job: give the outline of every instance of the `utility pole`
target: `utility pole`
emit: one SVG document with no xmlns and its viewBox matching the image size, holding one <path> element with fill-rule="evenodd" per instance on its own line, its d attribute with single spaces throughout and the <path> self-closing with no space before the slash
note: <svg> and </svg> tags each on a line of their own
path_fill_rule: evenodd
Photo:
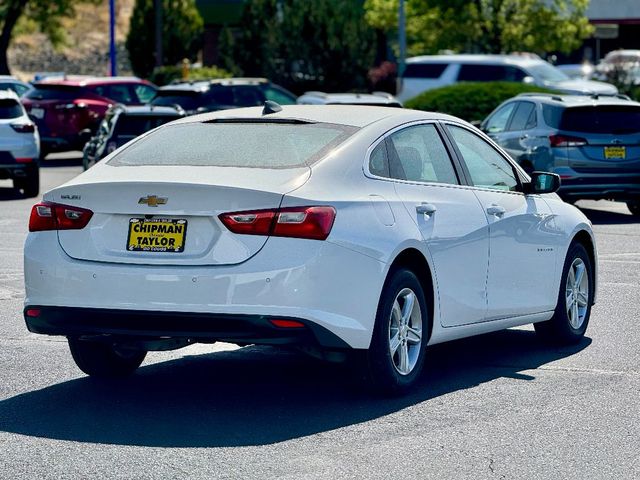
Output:
<svg viewBox="0 0 640 480">
<path fill-rule="evenodd" d="M 405 4 L 405 0 L 400 0 L 399 3 L 398 28 L 399 53 L 398 64 L 398 78 L 401 78 L 405 68 L 406 48 Z"/>
<path fill-rule="evenodd" d="M 109 0 L 110 24 L 110 76 L 117 76 L 117 57 L 115 39 L 115 0 Z"/>
<path fill-rule="evenodd" d="M 162 23 L 163 21 L 162 0 L 154 0 L 155 14 L 155 59 L 156 67 L 161 67 L 163 63 L 163 41 L 162 37 L 163 27 Z"/>
</svg>

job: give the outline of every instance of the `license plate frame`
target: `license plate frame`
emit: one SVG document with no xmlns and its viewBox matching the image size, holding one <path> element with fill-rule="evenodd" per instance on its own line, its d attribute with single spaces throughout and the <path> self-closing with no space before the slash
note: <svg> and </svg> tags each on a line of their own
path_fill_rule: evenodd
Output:
<svg viewBox="0 0 640 480">
<path fill-rule="evenodd" d="M 604 155 L 605 159 L 610 160 L 626 160 L 626 146 L 604 146 Z"/>
<path fill-rule="evenodd" d="M 131 217 L 128 223 L 128 232 L 126 246 L 126 250 L 130 252 L 169 253 L 180 253 L 184 252 L 188 223 L 186 219 L 180 218 L 154 218 L 150 219 L 135 217 Z"/>
</svg>

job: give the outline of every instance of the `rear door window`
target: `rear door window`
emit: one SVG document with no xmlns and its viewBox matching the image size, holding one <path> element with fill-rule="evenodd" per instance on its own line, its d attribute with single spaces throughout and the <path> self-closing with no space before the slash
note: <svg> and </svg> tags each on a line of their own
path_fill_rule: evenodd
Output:
<svg viewBox="0 0 640 480">
<path fill-rule="evenodd" d="M 415 63 L 411 63 L 406 65 L 403 77 L 408 78 L 415 78 L 438 79 L 442 74 L 449 64 L 443 63 L 433 63 L 427 64 Z"/>
<path fill-rule="evenodd" d="M 20 104 L 16 100 L 10 99 L 0 99 L 0 119 L 11 119 L 21 117 L 24 113 L 22 108 Z"/>
<path fill-rule="evenodd" d="M 390 177 L 410 181 L 458 184 L 458 180 L 450 157 L 434 125 L 428 124 L 408 127 L 391 134 L 388 139 Z"/>
<path fill-rule="evenodd" d="M 518 131 L 527 130 L 536 127 L 535 104 L 531 102 L 522 102 L 517 102 L 517 106 L 513 115 L 511 122 L 509 126 L 509 130 L 514 131 Z"/>
<path fill-rule="evenodd" d="M 507 80 L 507 71 L 505 66 L 497 65 L 467 64 L 462 64 L 458 76 L 458 81 L 496 81 Z"/>
</svg>

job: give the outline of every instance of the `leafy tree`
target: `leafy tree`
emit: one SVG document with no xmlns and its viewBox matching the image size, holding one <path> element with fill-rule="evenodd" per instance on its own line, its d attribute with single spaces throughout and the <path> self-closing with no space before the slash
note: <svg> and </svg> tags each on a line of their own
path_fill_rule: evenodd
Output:
<svg viewBox="0 0 640 480">
<path fill-rule="evenodd" d="M 7 52 L 16 26 L 21 19 L 26 18 L 30 19 L 43 33 L 47 34 L 54 44 L 62 43 L 64 39 L 64 32 L 60 21 L 64 17 L 73 16 L 75 6 L 79 3 L 98 3 L 100 0 L 0 0 L 0 74 L 9 74 L 10 70 L 7 61 Z"/>
<path fill-rule="evenodd" d="M 502 53 L 514 51 L 526 51 L 540 53 L 555 51 L 569 53 L 580 46 L 583 40 L 591 34 L 593 29 L 584 15 L 590 0 L 406 0 L 407 20 L 407 37 L 408 49 L 411 54 L 435 53 L 444 49 L 459 51 L 490 53 Z M 389 31 L 397 29 L 398 0 L 365 0 L 366 20 L 374 27 Z"/>
<path fill-rule="evenodd" d="M 237 35 L 233 36 L 223 30 L 221 37 L 221 47 L 223 66 L 229 70 L 249 76 L 265 76 L 297 92 L 313 88 L 321 88 L 330 91 L 341 91 L 366 88 L 366 75 L 375 55 L 375 32 L 364 20 L 363 0 L 248 0 Z"/>
<path fill-rule="evenodd" d="M 163 21 L 162 26 L 162 41 L 163 65 L 174 65 L 186 58 L 194 60 L 202 45 L 203 21 L 195 5 L 195 0 L 162 0 Z M 130 23 L 130 28 L 126 41 L 126 45 L 134 72 L 141 77 L 148 77 L 153 71 L 155 64 L 155 17 L 154 0 L 136 0 Z"/>
</svg>

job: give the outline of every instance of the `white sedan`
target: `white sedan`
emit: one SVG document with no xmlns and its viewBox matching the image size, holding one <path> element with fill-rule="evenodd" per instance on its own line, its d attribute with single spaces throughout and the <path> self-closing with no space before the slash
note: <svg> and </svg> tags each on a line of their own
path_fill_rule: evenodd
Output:
<svg viewBox="0 0 640 480">
<path fill-rule="evenodd" d="M 423 367 L 427 345 L 531 323 L 546 340 L 577 343 L 584 336 L 595 297 L 597 254 L 590 220 L 553 193 L 560 185 L 557 175 L 534 172 L 531 178 L 485 135 L 459 119 L 446 115 L 382 107 L 326 106 L 279 106 L 268 101 L 265 108 L 236 109 L 190 117 L 162 126 L 119 149 L 95 167 L 44 195 L 43 201 L 33 207 L 25 249 L 25 319 L 31 332 L 66 336 L 77 366 L 91 376 L 129 375 L 141 364 L 147 351 L 177 348 L 193 343 L 218 341 L 296 346 L 329 359 L 355 361 L 375 388 L 400 393 L 415 383 Z"/>
</svg>

